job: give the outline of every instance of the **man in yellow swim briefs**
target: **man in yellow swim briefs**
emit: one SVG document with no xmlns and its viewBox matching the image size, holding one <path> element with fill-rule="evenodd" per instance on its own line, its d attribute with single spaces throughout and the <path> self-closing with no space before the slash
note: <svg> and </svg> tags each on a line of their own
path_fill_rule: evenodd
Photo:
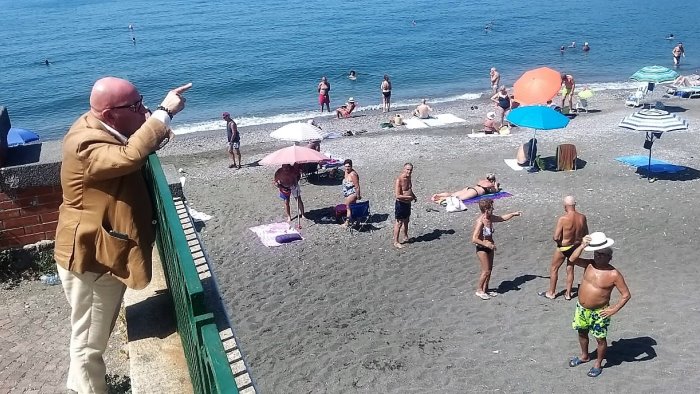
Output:
<svg viewBox="0 0 700 394">
<path fill-rule="evenodd" d="M 548 291 L 537 293 L 541 296 L 551 299 L 556 298 L 556 287 L 558 276 L 558 270 L 565 260 L 569 259 L 576 247 L 581 244 L 582 238 L 588 233 L 588 229 L 586 216 L 576 211 L 576 202 L 574 196 L 566 196 L 564 199 L 564 206 L 565 214 L 558 219 L 554 232 L 553 239 L 556 242 L 557 246 L 552 257 L 550 269 L 550 285 Z M 570 301 L 574 278 L 574 267 L 571 261 L 569 260 L 566 269 L 566 286 L 565 299 Z"/>
<path fill-rule="evenodd" d="M 566 74 L 561 74 L 563 88 L 562 95 L 562 102 L 561 107 L 564 108 L 568 95 L 569 107 L 569 111 L 574 109 L 573 103 L 573 99 L 575 87 L 575 81 L 572 75 Z"/>
</svg>

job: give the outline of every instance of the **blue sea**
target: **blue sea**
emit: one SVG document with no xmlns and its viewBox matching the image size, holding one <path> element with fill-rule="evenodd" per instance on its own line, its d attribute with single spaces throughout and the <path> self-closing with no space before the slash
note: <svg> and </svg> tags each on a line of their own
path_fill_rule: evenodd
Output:
<svg viewBox="0 0 700 394">
<path fill-rule="evenodd" d="M 229 111 L 242 126 L 309 118 L 318 112 L 316 86 L 321 76 L 327 75 L 332 85 L 331 106 L 339 105 L 352 95 L 365 108 L 377 108 L 380 101 L 379 87 L 383 73 L 392 76 L 394 102 L 413 102 L 424 96 L 435 102 L 477 98 L 489 91 L 488 71 L 493 65 L 501 71 L 504 83 L 511 85 L 525 70 L 544 65 L 575 75 L 577 82 L 599 88 L 627 87 L 629 76 L 644 65 L 672 65 L 671 48 L 681 40 L 687 52 L 679 71 L 685 74 L 700 69 L 700 31 L 695 25 L 700 9 L 699 1 L 623 0 L 594 0 L 571 2 L 529 1 L 437 1 L 431 0 L 375 1 L 293 1 L 271 0 L 244 1 L 122 0 L 0 0 L 0 104 L 9 108 L 13 126 L 36 130 L 44 140 L 60 139 L 76 117 L 87 110 L 90 88 L 95 79 L 112 74 L 133 81 L 152 108 L 158 105 L 168 89 L 190 81 L 195 85 L 187 95 L 187 108 L 176 119 L 175 132 L 193 132 L 221 127 L 220 112 Z M 579 49 L 585 40 L 593 49 L 586 55 Z M 345 78 L 351 69 L 359 73 L 356 82 Z M 559 46 L 567 46 L 574 40 L 578 46 L 560 53 Z M 664 39 L 673 32 L 675 40 Z"/>
</svg>

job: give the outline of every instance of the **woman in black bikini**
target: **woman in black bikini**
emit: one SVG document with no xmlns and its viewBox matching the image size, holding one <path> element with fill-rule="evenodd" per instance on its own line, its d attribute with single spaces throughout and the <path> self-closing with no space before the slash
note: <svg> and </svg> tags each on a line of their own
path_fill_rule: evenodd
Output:
<svg viewBox="0 0 700 394">
<path fill-rule="evenodd" d="M 432 201 L 437 203 L 449 197 L 456 197 L 461 200 L 465 200 L 487 194 L 496 193 L 501 190 L 500 185 L 496 180 L 495 174 L 487 174 L 486 178 L 478 181 L 476 185 L 467 187 L 461 190 L 454 192 L 448 192 L 436 193 L 431 197 Z"/>
<path fill-rule="evenodd" d="M 503 124 L 506 112 L 511 108 L 511 100 L 509 95 L 505 86 L 501 86 L 498 92 L 491 97 L 491 100 L 495 103 L 501 118 L 500 122 L 502 126 Z"/>
<path fill-rule="evenodd" d="M 480 266 L 481 272 L 479 278 L 475 295 L 483 300 L 487 300 L 497 295 L 496 292 L 487 290 L 493 267 L 494 255 L 496 248 L 493 238 L 493 223 L 507 221 L 516 216 L 521 216 L 521 212 L 517 211 L 500 216 L 493 214 L 493 200 L 489 199 L 485 199 L 478 202 L 481 213 L 475 223 L 472 235 L 472 242 L 476 247 L 476 253 Z"/>
</svg>

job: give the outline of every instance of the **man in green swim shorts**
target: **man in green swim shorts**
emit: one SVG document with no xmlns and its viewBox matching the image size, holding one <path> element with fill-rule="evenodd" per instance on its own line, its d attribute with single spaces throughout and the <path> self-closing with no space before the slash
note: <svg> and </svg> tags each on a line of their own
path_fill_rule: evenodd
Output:
<svg viewBox="0 0 700 394">
<path fill-rule="evenodd" d="M 607 330 L 610 324 L 610 317 L 617 313 L 632 297 L 622 274 L 610 264 L 613 253 L 611 247 L 615 242 L 600 231 L 584 236 L 581 244 L 576 249 L 569 258 L 570 262 L 585 269 L 578 293 L 578 300 L 572 324 L 573 329 L 577 330 L 582 355 L 569 359 L 569 366 L 574 367 L 591 360 L 588 352 L 589 338 L 589 332 L 597 339 L 597 358 L 592 368 L 586 374 L 591 377 L 598 377 L 602 371 L 602 364 L 607 348 Z M 622 296 L 615 306 L 609 306 L 612 290 L 616 287 Z M 593 259 L 579 258 L 583 250 L 594 252 Z"/>
</svg>

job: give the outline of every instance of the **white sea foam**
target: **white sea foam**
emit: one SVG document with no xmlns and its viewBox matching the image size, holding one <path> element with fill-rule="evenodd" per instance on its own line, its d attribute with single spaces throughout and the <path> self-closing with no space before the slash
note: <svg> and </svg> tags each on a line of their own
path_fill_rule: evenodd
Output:
<svg viewBox="0 0 700 394">
<path fill-rule="evenodd" d="M 282 124 L 287 123 L 303 121 L 313 118 L 335 116 L 334 113 L 325 113 L 321 114 L 317 111 L 302 111 L 298 112 L 277 114 L 268 116 L 258 115 L 235 117 L 235 121 L 239 127 L 253 126 L 278 123 Z M 206 131 L 225 129 L 225 122 L 222 120 L 211 120 L 207 121 L 189 123 L 178 126 L 172 130 L 176 134 L 183 134 Z M 621 82 L 584 83 L 577 86 L 581 88 L 585 86 L 594 91 L 635 89 L 641 84 L 638 82 L 626 81 Z M 430 104 L 446 103 L 463 100 L 477 100 L 483 98 L 485 93 L 468 92 L 463 94 L 443 97 L 428 98 Z M 420 98 L 392 102 L 392 106 L 396 107 L 412 107 L 416 105 L 420 102 Z M 369 111 L 373 111 L 381 109 L 380 103 L 374 105 L 358 106 L 355 112 Z"/>
</svg>

